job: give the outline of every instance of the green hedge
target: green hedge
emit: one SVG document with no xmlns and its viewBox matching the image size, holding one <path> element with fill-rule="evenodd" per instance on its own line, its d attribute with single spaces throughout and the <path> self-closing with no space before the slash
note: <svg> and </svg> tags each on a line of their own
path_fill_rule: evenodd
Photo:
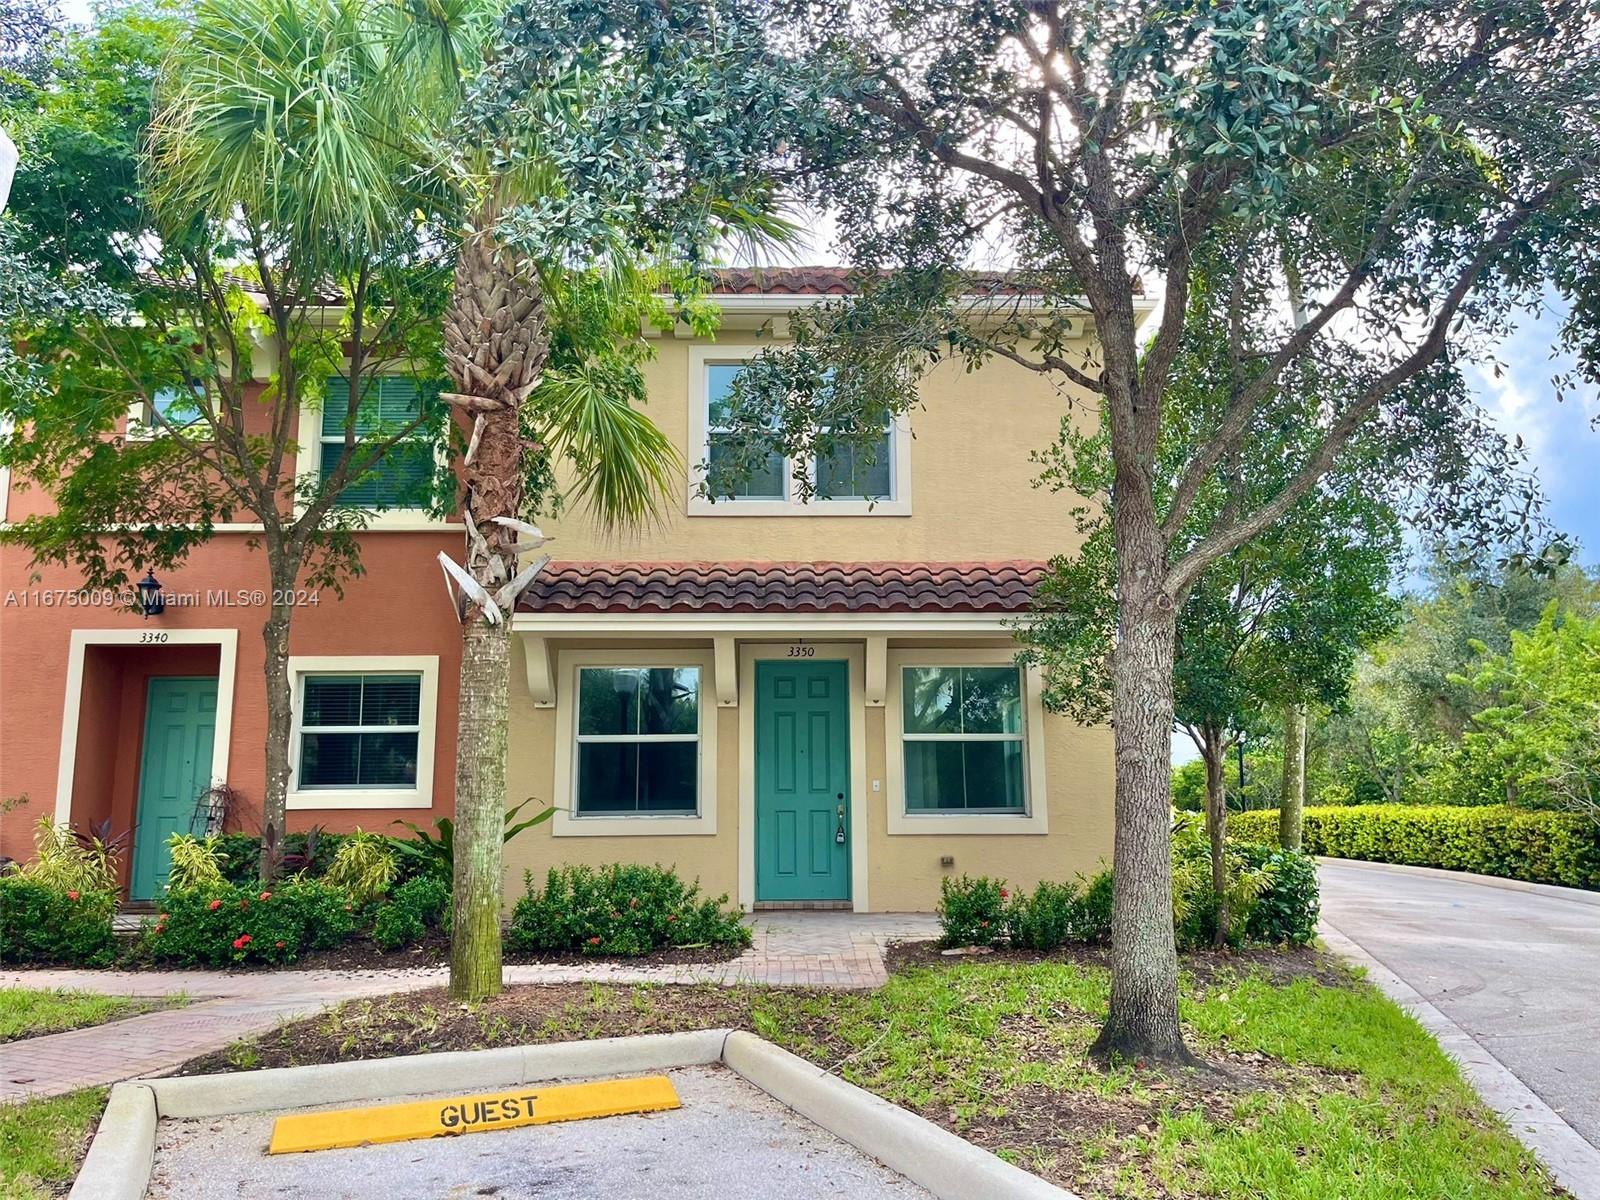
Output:
<svg viewBox="0 0 1600 1200">
<path fill-rule="evenodd" d="M 18 873 L 0 877 L 0 964 L 32 963 L 98 967 L 110 964 L 117 953 L 112 921 L 117 899 L 111 892 L 63 890 Z"/>
<path fill-rule="evenodd" d="M 1503 805 L 1483 806 L 1360 805 L 1345 807 L 1308 807 L 1304 813 L 1304 848 L 1308 853 L 1333 857 L 1458 870 L 1528 881 L 1600 890 L 1600 829 L 1579 814 L 1519 809 Z M 1278 817 L 1275 809 L 1233 814 L 1229 821 L 1229 834 L 1243 841 L 1275 839 Z"/>
</svg>

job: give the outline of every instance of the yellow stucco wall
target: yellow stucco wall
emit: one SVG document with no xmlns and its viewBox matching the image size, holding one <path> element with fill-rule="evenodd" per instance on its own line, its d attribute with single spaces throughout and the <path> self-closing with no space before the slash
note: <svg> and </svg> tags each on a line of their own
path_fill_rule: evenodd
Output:
<svg viewBox="0 0 1600 1200">
<path fill-rule="evenodd" d="M 911 516 L 687 516 L 688 483 L 652 528 L 626 535 L 606 534 L 583 516 L 580 505 L 544 526 L 557 539 L 548 549 L 558 559 L 732 560 L 911 560 L 960 561 L 1047 557 L 1071 549 L 1079 540 L 1070 517 L 1073 498 L 1032 487 L 1036 472 L 1028 456 L 1053 444 L 1068 402 L 1048 379 L 1008 362 L 996 361 L 969 375 L 959 363 L 940 364 L 921 384 L 924 407 L 912 413 Z M 658 358 L 647 366 L 648 415 L 673 441 L 688 464 L 701 461 L 700 449 L 690 447 L 691 345 L 708 345 L 669 337 L 657 341 Z M 763 345 L 754 333 L 734 331 L 719 337 L 718 348 Z M 1079 420 L 1093 420 L 1094 410 L 1078 402 L 1073 411 Z"/>
<path fill-rule="evenodd" d="M 912 413 L 911 515 L 689 516 L 688 482 L 655 527 L 626 537 L 604 534 L 575 509 L 546 525 L 557 559 L 696 560 L 962 561 L 1045 558 L 1074 549 L 1078 539 L 1070 513 L 1076 498 L 1035 489 L 1029 454 L 1050 446 L 1069 410 L 1081 423 L 1092 419 L 1093 408 L 1069 402 L 1049 380 L 1012 364 L 994 361 L 973 375 L 954 362 L 937 367 L 922 383 L 923 407 Z M 1046 835 L 889 834 L 887 789 L 871 792 L 871 780 L 885 780 L 885 709 L 865 708 L 868 896 L 871 910 L 926 911 L 935 906 L 941 878 L 962 873 L 1001 875 L 1020 887 L 1093 870 L 1112 853 L 1113 761 L 1110 731 L 1045 715 L 1044 744 L 1049 831 Z M 717 835 L 554 837 L 549 823 L 524 834 L 507 847 L 507 904 L 521 894 L 524 869 L 541 874 L 555 863 L 660 862 L 699 880 L 707 892 L 738 897 L 740 712 L 708 702 L 704 711 L 718 722 Z M 556 713 L 532 706 L 518 647 L 513 656 L 508 799 L 566 803 L 553 795 Z M 692 464 L 702 455 L 690 442 L 691 347 L 707 345 L 666 336 L 657 342 L 658 358 L 647 367 L 650 416 Z M 753 331 L 724 333 L 716 345 L 731 348 L 764 344 Z M 603 643 L 585 639 L 560 646 L 667 645 L 653 640 Z M 916 643 L 967 644 L 930 633 Z M 945 854 L 955 858 L 952 869 L 939 864 Z"/>
<path fill-rule="evenodd" d="M 1023 888 L 1045 879 L 1067 880 L 1109 861 L 1112 848 L 1113 759 L 1109 728 L 1085 728 L 1061 716 L 1044 717 L 1045 786 L 1050 828 L 1045 835 L 889 834 L 887 788 L 873 793 L 872 780 L 885 780 L 887 746 L 885 708 L 864 708 L 868 828 L 868 907 L 873 911 L 931 911 L 937 902 L 941 878 L 964 873 L 1000 876 Z M 669 864 L 686 878 L 698 878 L 707 893 L 738 896 L 740 709 L 718 707 L 706 696 L 704 713 L 717 721 L 717 773 L 718 833 L 708 836 L 555 837 L 548 822 L 518 837 L 506 849 L 506 906 L 522 894 L 524 872 L 532 869 L 537 882 L 553 864 L 632 862 Z M 569 803 L 571 798 L 554 796 L 556 710 L 535 708 L 522 674 L 519 650 L 513 662 L 508 793 L 513 802 L 530 796 L 543 803 Z M 570 649 L 618 645 L 586 640 L 561 644 Z M 626 643 L 641 649 L 674 643 L 642 642 Z M 955 858 L 951 868 L 940 865 L 945 855 Z"/>
</svg>

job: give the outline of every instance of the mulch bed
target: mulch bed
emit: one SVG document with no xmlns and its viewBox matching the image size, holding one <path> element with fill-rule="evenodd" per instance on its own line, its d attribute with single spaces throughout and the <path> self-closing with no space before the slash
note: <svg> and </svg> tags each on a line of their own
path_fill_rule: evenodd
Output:
<svg viewBox="0 0 1600 1200">
<path fill-rule="evenodd" d="M 1331 987 L 1347 986 L 1354 976 L 1340 959 L 1311 947 L 1261 948 L 1185 951 L 1179 955 L 1180 970 L 1191 974 L 1198 983 L 1205 986 L 1222 977 L 1257 973 L 1278 986 L 1303 978 Z M 1110 968 L 1109 946 L 1073 945 L 1046 952 L 994 946 L 988 953 L 945 954 L 936 940 L 891 942 L 885 954 L 885 964 L 891 974 L 919 968 L 946 968 L 965 962 L 1032 964 L 1050 962 Z"/>
<path fill-rule="evenodd" d="M 139 961 L 127 957 L 106 969 L 134 973 L 152 973 L 211 969 L 250 974 L 320 970 L 346 971 L 446 967 L 450 958 L 449 938 L 432 930 L 420 943 L 387 953 L 365 938 L 354 938 L 339 946 L 309 954 L 290 964 L 245 963 L 223 968 L 194 967 L 168 962 Z M 505 965 L 572 965 L 607 963 L 623 966 L 648 967 L 723 963 L 743 954 L 743 947 L 721 945 L 687 947 L 669 947 L 641 956 L 593 955 L 574 953 L 504 953 Z M 22 971 L 74 968 L 77 964 L 5 964 L 5 969 Z M 125 949 L 131 951 L 134 938 L 125 938 Z"/>
</svg>

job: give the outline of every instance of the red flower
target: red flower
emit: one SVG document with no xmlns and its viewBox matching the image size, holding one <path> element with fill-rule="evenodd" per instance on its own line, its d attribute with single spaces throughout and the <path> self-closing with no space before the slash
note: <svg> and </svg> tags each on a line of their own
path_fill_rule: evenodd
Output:
<svg viewBox="0 0 1600 1200">
<path fill-rule="evenodd" d="M 986 920 L 982 920 L 979 922 L 980 928 L 987 928 L 990 923 Z"/>
<path fill-rule="evenodd" d="M 247 909 L 248 905 L 248 900 L 244 898 L 241 898 L 238 905 L 241 910 Z"/>
<path fill-rule="evenodd" d="M 275 948 L 282 949 L 286 947 L 286 942 L 282 940 L 275 941 Z"/>
<path fill-rule="evenodd" d="M 76 902 L 80 899 L 80 892 L 76 890 L 70 890 L 66 892 L 66 894 L 69 900 Z"/>
<path fill-rule="evenodd" d="M 221 907 L 222 903 L 221 899 L 213 899 L 208 906 L 209 910 L 215 911 Z"/>
<path fill-rule="evenodd" d="M 235 950 L 240 950 L 247 946 L 253 940 L 251 935 L 244 934 L 233 941 L 232 945 Z"/>
<path fill-rule="evenodd" d="M 272 895 L 271 891 L 264 891 L 259 894 L 259 899 L 264 902 L 270 900 Z"/>
<path fill-rule="evenodd" d="M 169 918 L 169 914 L 165 913 L 161 913 L 158 917 L 159 922 L 163 923 L 167 922 Z"/>
<path fill-rule="evenodd" d="M 1005 899 L 1009 897 L 1009 892 L 1006 888 L 1001 888 L 999 894 L 1002 899 Z"/>
<path fill-rule="evenodd" d="M 597 945 L 601 943 L 602 939 L 598 936 L 593 936 L 588 939 L 588 945 Z"/>
<path fill-rule="evenodd" d="M 669 923 L 674 922 L 678 919 L 677 914 L 669 914 L 666 919 Z"/>
</svg>

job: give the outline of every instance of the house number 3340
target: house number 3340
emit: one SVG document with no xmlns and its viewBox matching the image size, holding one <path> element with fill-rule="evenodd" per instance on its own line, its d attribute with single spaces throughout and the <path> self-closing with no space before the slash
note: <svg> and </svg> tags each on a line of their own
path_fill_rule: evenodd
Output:
<svg viewBox="0 0 1600 1200">
<path fill-rule="evenodd" d="M 798 644 L 788 646 L 788 658 L 810 658 L 815 657 L 816 651 L 816 647 L 808 645 Z"/>
</svg>

